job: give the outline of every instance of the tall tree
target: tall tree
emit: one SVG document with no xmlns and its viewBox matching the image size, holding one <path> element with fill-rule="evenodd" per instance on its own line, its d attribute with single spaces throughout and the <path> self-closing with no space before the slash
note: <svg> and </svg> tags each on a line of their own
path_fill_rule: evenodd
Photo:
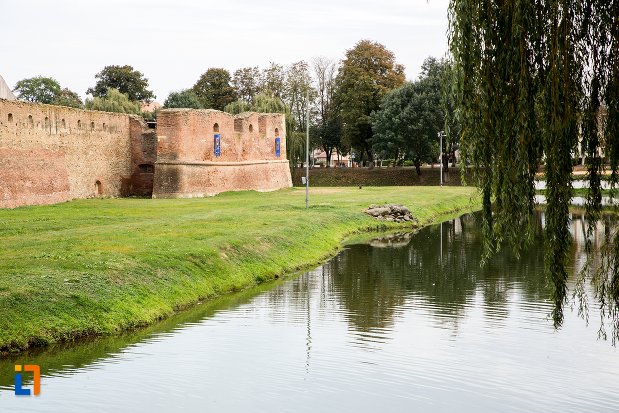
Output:
<svg viewBox="0 0 619 413">
<path fill-rule="evenodd" d="M 444 92 L 450 81 L 449 77 L 451 66 L 448 61 L 429 57 L 422 63 L 422 71 L 419 79 L 390 92 L 385 96 L 378 111 L 373 112 L 371 117 L 374 135 L 371 141 L 373 149 L 397 160 L 401 155 L 414 161 L 418 174 L 421 174 L 420 166 L 422 162 L 428 162 L 437 158 L 439 145 L 438 132 L 445 128 L 445 120 L 449 119 L 452 132 L 450 138 L 452 143 L 458 138 L 459 128 L 453 112 L 453 106 L 445 103 Z M 445 145 L 444 151 L 450 152 L 453 145 Z"/>
<path fill-rule="evenodd" d="M 284 95 L 286 76 L 284 68 L 282 65 L 271 62 L 269 66 L 261 71 L 260 90 L 263 93 L 268 94 L 281 99 Z"/>
<path fill-rule="evenodd" d="M 230 73 L 226 69 L 220 68 L 210 68 L 203 74 L 192 88 L 194 92 L 198 97 L 205 108 L 210 108 L 219 110 L 223 110 L 226 105 L 236 100 L 236 94 L 234 88 L 230 85 L 231 79 Z"/>
<path fill-rule="evenodd" d="M 340 109 L 343 125 L 343 137 L 349 144 L 360 152 L 365 153 L 371 167 L 373 163 L 373 156 L 370 144 L 372 133 L 370 114 L 379 108 L 382 97 L 391 90 L 400 86 L 405 82 L 404 67 L 396 63 L 394 54 L 381 44 L 367 40 L 361 40 L 351 49 L 347 51 L 336 78 L 337 84 L 337 98 Z"/>
<path fill-rule="evenodd" d="M 495 0 L 451 0 L 449 9 L 450 21 L 450 45 L 457 71 L 457 92 L 459 112 L 463 122 L 461 149 L 464 157 L 473 166 L 475 183 L 481 188 L 484 214 L 483 225 L 488 253 L 500 248 L 501 240 L 509 240 L 516 250 L 531 238 L 535 198 L 534 175 L 543 162 L 548 186 L 545 227 L 547 275 L 554 286 L 554 322 L 557 327 L 563 323 L 563 306 L 567 299 L 567 263 L 570 244 L 569 209 L 572 193 L 572 154 L 580 138 L 585 146 L 589 185 L 586 208 L 590 236 L 601 214 L 601 176 L 604 160 L 598 155 L 603 152 L 610 160 L 611 182 L 617 183 L 619 159 L 619 36 L 619 0 L 558 0 L 550 2 L 521 0 L 514 3 Z M 610 232 L 607 252 L 598 273 L 589 273 L 592 267 L 586 265 L 575 292 L 581 298 L 583 281 L 587 274 L 591 275 L 604 314 L 612 315 L 615 337 L 619 334 L 619 239 L 616 224 Z M 607 108 L 606 122 L 600 122 L 598 118 L 602 104 Z M 587 250 L 592 251 L 588 241 Z"/>
<path fill-rule="evenodd" d="M 294 121 L 295 129 L 301 131 L 305 131 L 306 127 L 307 111 L 313 98 L 315 93 L 312 87 L 312 81 L 307 62 L 303 61 L 299 61 L 290 65 L 287 69 L 284 88 L 284 95 L 283 100 L 290 109 L 291 115 Z"/>
<path fill-rule="evenodd" d="M 144 74 L 136 70 L 130 65 L 119 66 L 115 65 L 104 66 L 103 70 L 95 75 L 97 82 L 95 86 L 88 89 L 86 93 L 96 97 L 104 97 L 108 94 L 108 89 L 115 89 L 128 96 L 129 100 L 141 102 L 148 102 L 155 98 L 154 93 L 148 89 L 148 79 L 145 78 Z"/>
<path fill-rule="evenodd" d="M 77 108 L 83 108 L 83 103 L 81 99 L 78 94 L 74 92 L 67 88 L 63 88 L 54 98 L 52 104 L 55 105 L 72 107 Z"/>
<path fill-rule="evenodd" d="M 165 101 L 163 107 L 166 108 L 188 108 L 201 109 L 203 108 L 202 104 L 197 96 L 192 89 L 180 90 L 182 91 L 171 92 L 168 97 Z"/>
<path fill-rule="evenodd" d="M 51 104 L 54 100 L 61 92 L 61 86 L 55 79 L 47 77 L 38 76 L 38 77 L 29 78 L 18 81 L 13 91 L 17 94 L 18 99 L 38 103 Z"/>
<path fill-rule="evenodd" d="M 247 67 L 236 70 L 233 75 L 232 84 L 238 99 L 242 100 L 248 103 L 250 103 L 253 98 L 260 90 L 261 77 L 259 68 L 256 66 L 254 67 Z"/>
<path fill-rule="evenodd" d="M 313 60 L 313 69 L 316 80 L 316 102 L 318 115 L 317 132 L 319 145 L 325 151 L 326 157 L 327 167 L 330 167 L 332 154 L 334 149 L 341 150 L 341 120 L 339 116 L 339 110 L 334 99 L 336 83 L 337 65 L 333 60 L 318 57 Z"/>
</svg>

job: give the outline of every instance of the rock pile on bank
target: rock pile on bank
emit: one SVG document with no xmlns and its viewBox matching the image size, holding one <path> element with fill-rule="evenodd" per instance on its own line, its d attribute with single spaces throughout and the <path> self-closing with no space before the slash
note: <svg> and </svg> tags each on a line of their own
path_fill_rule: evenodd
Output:
<svg viewBox="0 0 619 413">
<path fill-rule="evenodd" d="M 386 204 L 384 205 L 371 205 L 365 212 L 369 215 L 374 217 L 379 220 L 383 220 L 389 222 L 403 223 L 404 222 L 418 222 L 411 214 L 409 209 L 402 205 L 396 204 Z"/>
</svg>

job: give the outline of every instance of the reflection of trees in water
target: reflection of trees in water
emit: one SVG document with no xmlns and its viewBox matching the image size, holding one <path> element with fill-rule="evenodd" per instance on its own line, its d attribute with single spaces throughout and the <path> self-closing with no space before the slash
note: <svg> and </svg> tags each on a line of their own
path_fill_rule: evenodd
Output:
<svg viewBox="0 0 619 413">
<path fill-rule="evenodd" d="M 509 315 L 511 298 L 516 294 L 520 300 L 547 308 L 552 292 L 544 275 L 542 227 L 544 216 L 540 213 L 536 218 L 538 233 L 529 249 L 522 251 L 517 258 L 509 248 L 504 248 L 492 257 L 484 268 L 480 267 L 482 248 L 479 217 L 475 214 L 467 215 L 445 223 L 425 228 L 415 234 L 397 234 L 392 237 L 380 237 L 367 244 L 353 245 L 311 274 L 302 276 L 272 291 L 266 297 L 276 317 L 283 315 L 291 322 L 293 317 L 303 323 L 302 314 L 309 313 L 310 306 L 315 305 L 326 314 L 341 310 L 352 327 L 359 332 L 369 332 L 391 328 L 398 312 L 411 305 L 427 310 L 440 323 L 456 329 L 472 303 L 481 303 L 480 308 L 490 325 L 500 325 Z M 585 255 L 584 246 L 582 216 L 573 215 L 572 230 L 575 241 L 572 254 L 576 268 Z M 597 230 L 597 238 L 603 237 L 604 226 Z"/>
<path fill-rule="evenodd" d="M 356 330 L 367 332 L 376 329 L 387 328 L 393 324 L 394 316 L 400 307 L 408 300 L 428 308 L 439 321 L 457 325 L 460 318 L 464 316 L 467 307 L 474 299 L 476 294 L 481 294 L 487 316 L 495 322 L 508 316 L 507 300 L 509 290 L 517 288 L 527 301 L 539 301 L 547 298 L 549 294 L 543 275 L 543 252 L 541 239 L 537 239 L 531 249 L 522 253 L 519 260 L 509 250 L 503 250 L 491 259 L 486 267 L 480 268 L 482 246 L 478 218 L 472 214 L 443 224 L 426 228 L 415 234 L 404 247 L 376 248 L 369 245 L 355 245 L 325 265 L 333 291 L 346 311 L 347 317 Z M 442 233 L 442 255 L 441 250 L 441 229 Z"/>
</svg>

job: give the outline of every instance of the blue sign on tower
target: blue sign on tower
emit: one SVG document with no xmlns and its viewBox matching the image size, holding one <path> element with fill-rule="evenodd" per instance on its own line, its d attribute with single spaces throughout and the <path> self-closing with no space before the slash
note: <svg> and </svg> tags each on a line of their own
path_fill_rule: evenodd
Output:
<svg viewBox="0 0 619 413">
<path fill-rule="evenodd" d="M 214 155 L 215 157 L 219 157 L 221 154 L 221 148 L 220 144 L 221 139 L 220 134 L 215 134 L 214 137 Z"/>
<path fill-rule="evenodd" d="M 275 153 L 277 157 L 280 157 L 280 137 L 276 137 L 275 140 Z"/>
</svg>

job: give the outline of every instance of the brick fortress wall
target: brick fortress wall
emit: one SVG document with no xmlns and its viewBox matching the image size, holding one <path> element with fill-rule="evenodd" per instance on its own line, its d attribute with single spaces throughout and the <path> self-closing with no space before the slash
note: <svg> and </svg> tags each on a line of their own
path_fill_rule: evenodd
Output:
<svg viewBox="0 0 619 413">
<path fill-rule="evenodd" d="M 139 165 L 149 162 L 154 163 L 155 152 L 146 154 L 141 149 L 148 140 L 149 132 L 139 118 L 126 115 L 15 101 L 0 100 L 0 208 L 10 208 L 23 205 L 49 204 L 79 198 L 128 195 L 139 192 L 132 189 L 134 182 L 141 180 Z"/>
<path fill-rule="evenodd" d="M 153 197 L 161 198 L 176 197 L 196 197 L 216 194 L 224 191 L 237 190 L 248 190 L 269 191 L 293 186 L 286 156 L 285 127 L 284 114 L 261 114 L 248 112 L 235 116 L 214 110 L 171 109 L 160 111 L 157 121 L 158 144 L 154 180 Z M 276 151 L 276 138 L 279 138 L 279 157 Z M 216 134 L 219 140 L 219 150 L 216 149 Z"/>
</svg>

